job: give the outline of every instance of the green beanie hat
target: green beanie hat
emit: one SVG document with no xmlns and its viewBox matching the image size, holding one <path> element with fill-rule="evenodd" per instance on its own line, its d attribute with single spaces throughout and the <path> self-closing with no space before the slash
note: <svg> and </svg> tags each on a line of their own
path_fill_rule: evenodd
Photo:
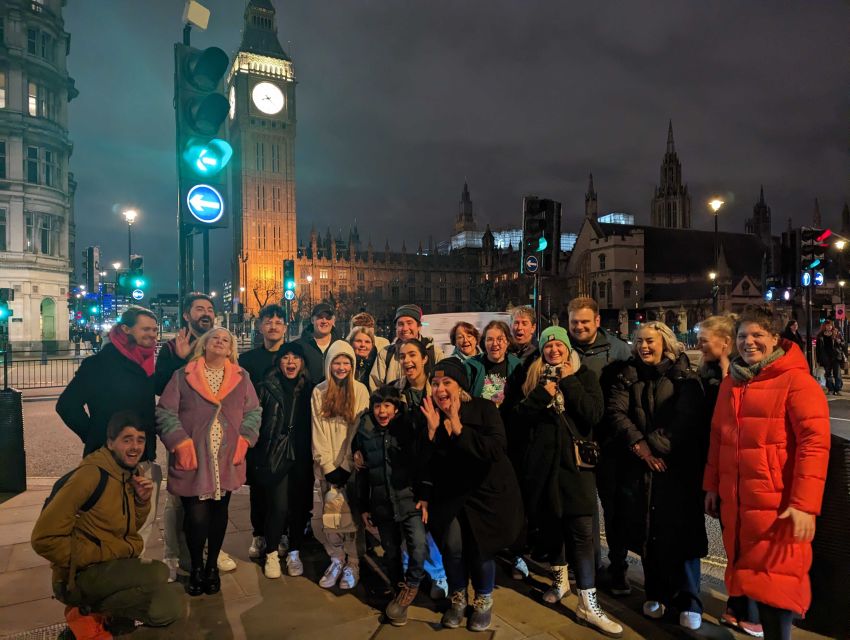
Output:
<svg viewBox="0 0 850 640">
<path fill-rule="evenodd" d="M 554 340 L 562 342 L 570 350 L 572 349 L 571 344 L 567 330 L 563 327 L 559 326 L 550 326 L 541 333 L 539 340 L 539 347 L 542 353 L 543 346 L 548 342 Z"/>
</svg>

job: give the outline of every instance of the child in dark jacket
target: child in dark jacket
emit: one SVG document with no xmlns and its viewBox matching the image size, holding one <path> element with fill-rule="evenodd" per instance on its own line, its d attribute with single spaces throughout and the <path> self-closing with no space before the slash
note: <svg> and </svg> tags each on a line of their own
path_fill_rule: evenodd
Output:
<svg viewBox="0 0 850 640">
<path fill-rule="evenodd" d="M 429 484 L 420 477 L 416 453 L 416 435 L 411 420 L 404 412 L 399 390 L 386 384 L 373 393 L 370 399 L 370 411 L 364 414 L 351 448 L 362 457 L 363 467 L 358 471 L 357 480 L 359 505 L 366 528 L 379 533 L 391 580 L 399 585 L 397 595 L 386 608 L 387 620 L 396 627 L 407 623 L 407 610 L 417 595 L 420 584 L 425 575 L 424 565 L 427 552 L 425 525 L 428 517 L 427 504 Z M 403 572 L 401 545 L 406 544 L 409 556 L 407 571 Z"/>
</svg>

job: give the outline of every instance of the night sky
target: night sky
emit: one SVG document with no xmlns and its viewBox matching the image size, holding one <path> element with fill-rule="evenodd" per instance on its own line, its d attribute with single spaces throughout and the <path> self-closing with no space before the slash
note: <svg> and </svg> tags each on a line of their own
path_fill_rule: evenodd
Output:
<svg viewBox="0 0 850 640">
<path fill-rule="evenodd" d="M 412 251 L 432 235 L 437 242 L 449 237 L 464 179 L 469 182 L 479 226 L 501 227 L 520 224 L 522 195 L 532 193 L 564 202 L 564 231 L 577 231 L 582 217 L 588 172 L 593 172 L 601 213 L 625 210 L 645 225 L 665 146 L 668 118 L 673 120 L 676 146 L 691 193 L 693 226 L 708 229 L 712 221 L 703 203 L 717 192 L 731 201 L 721 215 L 721 230 L 741 231 L 763 184 L 777 235 L 792 217 L 796 225 L 810 222 L 816 196 L 826 224 L 837 224 L 848 193 L 847 123 L 849 110 L 850 10 L 845 2 L 622 1 L 598 3 L 557 0 L 276 0 L 279 39 L 294 61 L 298 81 L 296 163 L 299 238 L 307 238 L 311 225 L 345 234 L 356 219 L 362 240 Z M 142 210 L 134 234 L 134 250 L 143 253 L 154 292 L 176 292 L 176 170 L 172 100 L 173 43 L 181 38 L 182 0 L 71 0 L 63 13 L 71 40 L 69 70 L 81 94 L 70 106 L 71 168 L 79 184 L 75 200 L 78 252 L 91 243 L 101 246 L 104 262 L 126 261 L 126 226 L 118 211 L 127 203 Z M 193 31 L 193 46 L 219 46 L 232 56 L 240 43 L 243 0 L 205 0 L 212 13 L 208 32 Z M 230 231 L 213 232 L 213 289 L 229 276 Z"/>
</svg>

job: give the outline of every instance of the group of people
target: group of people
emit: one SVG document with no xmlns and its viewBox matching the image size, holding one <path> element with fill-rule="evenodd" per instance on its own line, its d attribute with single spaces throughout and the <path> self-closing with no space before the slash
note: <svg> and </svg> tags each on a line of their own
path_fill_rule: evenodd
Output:
<svg viewBox="0 0 850 640">
<path fill-rule="evenodd" d="M 728 558 L 726 581 L 730 597 L 722 622 L 756 637 L 790 638 L 792 618 L 808 609 L 811 542 L 823 492 L 829 446 L 829 410 L 798 346 L 780 336 L 768 311 L 750 308 L 739 317 L 713 316 L 700 323 L 701 366 L 695 371 L 672 330 L 660 321 L 641 324 L 630 346 L 603 329 L 595 300 L 577 297 L 568 306 L 568 325 L 538 329 L 533 308 L 514 308 L 510 324 L 494 320 L 482 328 L 460 321 L 450 331 L 451 355 L 422 333 L 422 309 L 410 303 L 397 308 L 393 342 L 375 335 L 375 320 L 364 312 L 353 317 L 347 337 L 339 336 L 334 309 L 323 302 L 312 309 L 310 324 L 298 340 L 286 342 L 285 310 L 275 304 L 262 309 L 258 321 L 264 344 L 239 356 L 234 335 L 215 324 L 211 298 L 193 293 L 184 306 L 185 329 L 163 346 L 155 361 L 156 319 L 149 311 L 134 306 L 126 311 L 101 353 L 86 359 L 56 405 L 60 416 L 85 442 L 83 463 L 58 486 L 33 531 L 33 547 L 54 564 L 54 588 L 77 638 L 92 637 L 110 620 L 133 619 L 152 625 L 168 624 L 180 614 L 162 590 L 181 564 L 189 573 L 185 591 L 192 596 L 220 591 L 220 573 L 236 563 L 221 551 L 231 493 L 248 482 L 253 538 L 247 555 L 260 561 L 267 579 L 304 574 L 301 552 L 308 528 L 329 556 L 319 586 L 353 589 L 360 579 L 360 559 L 380 543 L 385 571 L 395 588 L 384 612 L 387 622 L 401 627 L 422 585 L 430 582 L 430 596 L 448 599 L 441 625 L 481 631 L 491 626 L 497 555 L 507 559 L 514 579 L 527 577 L 529 559 L 550 565 L 552 582 L 541 598 L 555 605 L 569 592 L 572 572 L 578 596 L 576 620 L 614 638 L 624 631 L 599 605 L 597 579 L 616 597 L 630 594 L 628 551 L 641 557 L 645 580 L 644 616 L 655 620 L 677 612 L 679 625 L 692 630 L 701 626 L 700 559 L 708 553 L 704 514 L 720 518 Z M 146 522 L 152 522 L 158 484 L 153 464 L 157 436 L 168 450 L 165 563 L 139 563 Z M 597 495 L 602 504 L 609 563 L 602 562 Z"/>
</svg>

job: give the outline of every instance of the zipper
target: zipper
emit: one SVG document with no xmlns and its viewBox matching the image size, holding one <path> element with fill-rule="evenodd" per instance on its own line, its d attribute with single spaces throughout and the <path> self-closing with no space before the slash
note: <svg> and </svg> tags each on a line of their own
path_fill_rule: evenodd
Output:
<svg viewBox="0 0 850 640">
<path fill-rule="evenodd" d="M 733 556 L 730 560 L 734 567 L 740 552 L 740 532 L 741 528 L 740 523 L 741 506 L 740 493 L 740 454 L 741 424 L 741 412 L 744 402 L 745 395 L 750 382 L 745 382 L 742 386 L 740 395 L 736 409 L 736 419 L 735 423 L 736 433 L 736 464 L 735 471 L 736 475 L 734 488 L 735 494 L 736 513 L 735 532 L 735 546 L 733 550 Z"/>
</svg>

